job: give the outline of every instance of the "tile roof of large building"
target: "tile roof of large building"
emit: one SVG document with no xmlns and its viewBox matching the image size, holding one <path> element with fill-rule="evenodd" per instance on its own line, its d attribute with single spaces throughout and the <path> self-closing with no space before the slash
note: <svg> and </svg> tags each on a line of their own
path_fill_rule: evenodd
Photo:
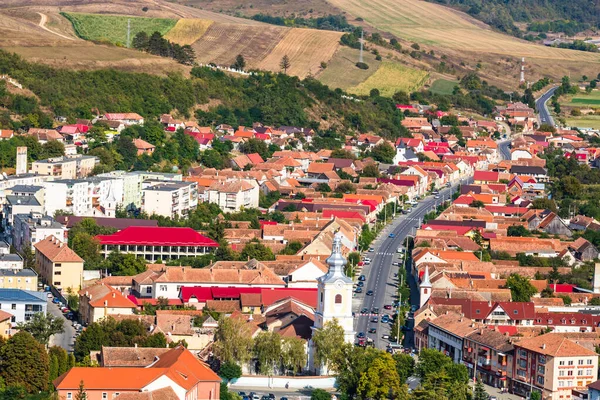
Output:
<svg viewBox="0 0 600 400">
<path fill-rule="evenodd" d="M 83 263 L 85 261 L 80 257 L 71 249 L 67 245 L 51 235 L 40 241 L 34 245 L 35 249 L 53 262 L 68 262 L 75 263 L 79 262 Z"/>
<path fill-rule="evenodd" d="M 200 234 L 191 228 L 183 227 L 150 227 L 130 226 L 120 231 L 110 235 L 100 235 L 95 237 L 103 244 L 112 244 L 117 245 L 124 244 L 136 245 L 177 246 L 195 246 L 218 247 L 218 243 Z"/>
<path fill-rule="evenodd" d="M 593 356 L 597 358 L 598 354 L 594 351 L 590 350 L 578 344 L 567 338 L 562 333 L 549 333 L 547 334 L 528 339 L 521 340 L 514 345 L 534 352 L 555 357 Z"/>
</svg>

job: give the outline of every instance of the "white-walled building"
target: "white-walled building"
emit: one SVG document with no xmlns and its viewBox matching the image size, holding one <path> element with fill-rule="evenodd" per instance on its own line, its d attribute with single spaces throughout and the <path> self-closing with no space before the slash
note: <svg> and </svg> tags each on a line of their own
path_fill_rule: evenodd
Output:
<svg viewBox="0 0 600 400">
<path fill-rule="evenodd" d="M 143 171 L 138 171 L 128 172 L 119 170 L 97 175 L 98 178 L 106 178 L 117 179 L 122 182 L 123 192 L 122 204 L 125 209 L 138 208 L 142 207 L 142 196 L 143 182 L 147 180 L 163 181 L 168 182 L 178 182 L 182 181 L 183 177 L 181 173 L 167 173 Z"/>
<path fill-rule="evenodd" d="M 28 246 L 33 251 L 35 250 L 34 245 L 49 236 L 53 236 L 63 242 L 65 241 L 65 234 L 66 228 L 49 216 L 44 216 L 40 213 L 32 213 L 28 214 L 19 214 L 15 216 L 14 223 L 14 228 L 12 237 L 13 245 L 20 253 Z"/>
<path fill-rule="evenodd" d="M 15 326 L 19 323 L 28 321 L 36 313 L 41 312 L 46 313 L 47 307 L 47 302 L 46 293 L 42 292 L 22 290 L 20 289 L 0 289 L 0 310 L 7 312 L 12 314 L 11 321 L 12 325 Z"/>
<path fill-rule="evenodd" d="M 242 207 L 247 208 L 257 208 L 259 204 L 259 197 L 260 187 L 256 181 L 240 180 L 219 182 L 212 185 L 207 189 L 209 202 L 218 204 L 221 209 L 226 212 L 238 212 Z"/>
<path fill-rule="evenodd" d="M 103 178 L 93 177 L 84 179 L 72 180 L 74 179 L 53 181 L 44 183 L 46 189 L 45 194 L 45 212 L 49 215 L 55 215 L 56 211 L 61 210 L 72 214 L 75 216 L 90 216 L 115 217 L 116 206 L 123 205 L 123 181 L 118 179 Z"/>
<path fill-rule="evenodd" d="M 171 218 L 179 217 L 184 218 L 193 210 L 198 206 L 198 191 L 196 182 L 171 182 L 167 183 L 159 181 L 146 181 L 143 183 L 142 198 L 142 210 L 149 215 L 159 215 Z"/>
</svg>

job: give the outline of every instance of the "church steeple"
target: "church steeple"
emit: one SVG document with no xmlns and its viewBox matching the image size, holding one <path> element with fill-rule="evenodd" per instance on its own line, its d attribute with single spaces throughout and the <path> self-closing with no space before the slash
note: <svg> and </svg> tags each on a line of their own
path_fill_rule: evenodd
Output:
<svg viewBox="0 0 600 400">
<path fill-rule="evenodd" d="M 419 286 L 420 292 L 420 307 L 427 303 L 427 302 L 431 296 L 432 286 L 431 282 L 430 282 L 428 266 L 426 266 L 424 275 Z"/>
<path fill-rule="evenodd" d="M 341 251 L 342 243 L 342 236 L 339 232 L 334 235 L 332 246 L 332 253 L 326 260 L 328 267 L 328 273 L 320 279 L 324 282 L 333 282 L 341 279 L 345 283 L 352 283 L 352 280 L 345 274 L 344 269 L 347 263 L 346 258 L 342 255 Z"/>
</svg>

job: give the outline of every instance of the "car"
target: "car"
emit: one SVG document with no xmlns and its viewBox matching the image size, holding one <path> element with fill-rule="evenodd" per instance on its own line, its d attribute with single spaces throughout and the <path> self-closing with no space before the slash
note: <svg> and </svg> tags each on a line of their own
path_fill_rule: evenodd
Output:
<svg viewBox="0 0 600 400">
<path fill-rule="evenodd" d="M 395 238 L 395 234 L 393 233 L 391 233 L 387 236 L 390 238 Z"/>
<path fill-rule="evenodd" d="M 375 293 L 371 290 L 368 290 L 366 293 L 367 296 L 371 296 Z M 356 289 L 361 289 L 359 288 L 358 288 Z"/>
<path fill-rule="evenodd" d="M 383 308 L 387 310 L 391 310 L 392 309 L 392 305 L 388 304 L 386 306 L 385 304 Z"/>
<path fill-rule="evenodd" d="M 58 304 L 60 303 L 60 299 L 55 297 L 52 301 L 54 304 Z"/>
<path fill-rule="evenodd" d="M 260 400 L 270 400 L 270 397 L 267 395 L 263 395 Z"/>
<path fill-rule="evenodd" d="M 288 398 L 286 397 L 281 397 L 280 400 L 288 400 Z"/>
<path fill-rule="evenodd" d="M 497 400 L 497 397 L 495 396 L 491 396 L 487 399 L 492 400 Z"/>
<path fill-rule="evenodd" d="M 434 195 L 438 195 L 439 193 L 440 192 L 436 190 L 431 193 Z"/>
<path fill-rule="evenodd" d="M 270 399 L 276 399 L 275 395 L 273 393 L 269 393 L 268 396 Z"/>
<path fill-rule="evenodd" d="M 357 287 L 363 287 L 364 285 L 364 281 L 360 281 L 357 283 Z"/>
<path fill-rule="evenodd" d="M 369 252 L 373 252 L 376 250 L 372 247 L 370 247 L 368 251 Z"/>
<path fill-rule="evenodd" d="M 369 260 L 367 261 L 366 262 L 365 260 L 364 265 L 370 265 L 371 263 L 371 261 Z"/>
<path fill-rule="evenodd" d="M 406 213 L 410 213 L 414 210 L 412 208 L 408 208 L 406 211 L 408 212 Z"/>
<path fill-rule="evenodd" d="M 259 395 L 255 393 L 251 393 L 251 400 L 261 400 L 259 396 L 257 396 Z"/>
<path fill-rule="evenodd" d="M 411 305 L 410 311 L 414 313 L 415 312 L 418 310 L 418 306 L 416 305 Z"/>
<path fill-rule="evenodd" d="M 369 262 L 372 260 L 368 257 L 366 257 L 362 260 L 365 262 Z"/>
<path fill-rule="evenodd" d="M 376 333 L 376 328 L 372 327 L 373 328 L 369 328 L 368 332 L 372 334 Z"/>
<path fill-rule="evenodd" d="M 362 282 L 366 281 L 366 279 L 365 275 L 360 275 L 358 279 L 360 281 L 364 281 Z"/>
<path fill-rule="evenodd" d="M 371 321 L 371 322 L 376 323 L 378 323 L 378 317 L 373 317 Z"/>
<path fill-rule="evenodd" d="M 392 265 L 395 266 L 400 266 L 401 265 L 400 262 L 392 262 Z"/>
<path fill-rule="evenodd" d="M 405 249 L 402 247 L 398 247 L 397 249 L 397 253 L 404 253 Z"/>
<path fill-rule="evenodd" d="M 362 308 L 361 311 L 362 314 L 368 313 L 369 309 L 368 311 L 368 308 Z"/>
<path fill-rule="evenodd" d="M 384 323 L 388 323 L 390 320 L 388 315 L 384 315 L 381 320 L 383 324 Z"/>
<path fill-rule="evenodd" d="M 357 287 L 355 290 L 355 293 L 362 293 L 362 289 L 361 287 Z"/>
<path fill-rule="evenodd" d="M 410 331 L 410 328 L 406 326 L 402 325 L 404 326 L 401 326 L 401 331 Z"/>
<path fill-rule="evenodd" d="M 440 196 L 439 195 L 435 195 L 434 198 L 435 199 L 440 199 Z"/>
<path fill-rule="evenodd" d="M 389 335 L 385 334 L 383 336 L 382 334 L 382 339 L 384 339 L 389 340 Z"/>
<path fill-rule="evenodd" d="M 364 332 L 360 332 L 357 334 L 357 338 L 363 338 L 365 337 L 365 333 Z"/>
<path fill-rule="evenodd" d="M 377 314 L 379 313 L 379 307 L 373 307 L 372 309 L 372 313 Z"/>
<path fill-rule="evenodd" d="M 241 397 L 245 397 L 247 396 L 245 392 L 241 391 L 237 393 L 239 394 L 238 395 Z"/>
</svg>

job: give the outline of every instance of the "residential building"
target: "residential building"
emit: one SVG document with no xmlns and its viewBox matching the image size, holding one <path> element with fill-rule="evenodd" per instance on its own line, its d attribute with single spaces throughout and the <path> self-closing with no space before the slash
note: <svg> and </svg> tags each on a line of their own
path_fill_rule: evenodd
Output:
<svg viewBox="0 0 600 400">
<path fill-rule="evenodd" d="M 9 235 L 12 231 L 14 226 L 14 216 L 18 214 L 28 214 L 32 212 L 37 213 L 44 213 L 44 208 L 36 196 L 6 195 L 6 201 L 3 208 L 3 215 L 2 224 L 5 232 Z"/>
<path fill-rule="evenodd" d="M 12 244 L 19 252 L 23 252 L 25 248 L 29 247 L 33 251 L 35 250 L 34 245 L 47 237 L 52 236 L 63 242 L 65 241 L 65 228 L 59 223 L 49 216 L 44 216 L 40 213 L 32 213 L 28 214 L 19 214 L 15 216 L 14 225 L 14 229 L 12 239 Z"/>
<path fill-rule="evenodd" d="M 183 218 L 187 217 L 189 213 L 197 207 L 198 203 L 198 196 L 197 183 L 189 181 L 183 182 L 171 182 L 167 183 L 152 181 L 149 186 L 142 189 L 142 210 L 149 215 L 155 214 L 169 218 L 174 218 L 178 217 Z"/>
<path fill-rule="evenodd" d="M 124 206 L 123 197 L 123 181 L 112 178 L 91 177 L 83 179 L 64 179 L 47 182 L 43 184 L 45 188 L 45 210 L 48 215 L 53 215 L 59 210 L 77 216 L 101 216 L 114 218 L 117 206 Z"/>
<path fill-rule="evenodd" d="M 87 400 L 104 400 L 117 398 L 128 400 L 156 399 L 169 400 L 208 400 L 219 399 L 221 378 L 187 349 L 181 345 L 166 352 L 161 349 L 157 349 L 157 354 L 147 360 L 147 365 L 141 366 L 107 367 L 75 367 L 59 377 L 53 382 L 59 399 L 74 399 L 82 382 L 85 388 Z"/>
<path fill-rule="evenodd" d="M 0 288 L 9 289 L 17 289 L 29 291 L 36 291 L 38 288 L 38 276 L 36 272 L 29 268 L 25 269 L 22 268 L 18 269 L 0 269 Z"/>
<path fill-rule="evenodd" d="M 13 327 L 20 323 L 30 320 L 33 314 L 40 312 L 46 313 L 47 307 L 47 300 L 46 293 L 41 292 L 10 288 L 2 288 L 0 291 L 0 310 L 12 314 L 11 323 Z"/>
<path fill-rule="evenodd" d="M 509 339 L 503 334 L 496 330 L 483 327 L 467 335 L 464 339 L 463 362 L 469 369 L 469 376 L 475 376 L 481 380 L 485 384 L 498 388 L 508 388 L 508 379 L 512 377 L 513 353 L 514 348 Z M 476 373 L 472 370 L 476 367 Z"/>
<path fill-rule="evenodd" d="M 101 252 L 106 258 L 113 251 L 117 250 L 123 253 L 130 253 L 152 262 L 159 260 L 178 259 L 182 257 L 193 257 L 208 254 L 218 247 L 218 243 L 200 234 L 191 228 L 130 226 L 120 231 L 110 235 L 99 235 L 95 237 L 100 241 Z"/>
<path fill-rule="evenodd" d="M 109 121 L 118 122 L 126 126 L 133 125 L 144 125 L 144 118 L 136 113 L 130 112 L 128 113 L 108 113 L 104 114 L 103 119 Z"/>
<path fill-rule="evenodd" d="M 81 288 L 83 281 L 83 266 L 84 260 L 65 244 L 53 236 L 50 236 L 35 244 L 36 267 L 45 283 L 53 286 L 60 290 L 69 290 L 76 291 Z"/>
<path fill-rule="evenodd" d="M 13 332 L 12 327 L 11 321 L 12 317 L 12 314 L 0 310 L 0 337 L 7 339 L 11 336 Z"/>
<path fill-rule="evenodd" d="M 209 202 L 218 204 L 221 209 L 226 212 L 238 212 L 242 207 L 247 208 L 257 208 L 259 203 L 259 196 L 260 188 L 256 181 L 239 180 L 237 181 L 219 182 L 212 185 L 207 189 Z"/>
<path fill-rule="evenodd" d="M 582 389 L 597 379 L 598 367 L 598 353 L 572 341 L 563 335 L 555 332 L 528 339 L 523 339 L 514 343 L 514 358 L 512 388 L 513 393 L 526 397 L 533 390 L 539 391 L 544 399 L 556 400 L 565 399 L 571 399 L 573 389 Z"/>
<path fill-rule="evenodd" d="M 77 155 L 75 156 L 70 156 L 58 157 L 35 161 L 32 164 L 31 172 L 35 174 L 51 176 L 56 178 L 65 179 L 70 179 L 81 178 L 89 176 L 95 166 L 99 161 L 98 157 L 92 156 Z"/>
<path fill-rule="evenodd" d="M 98 178 L 108 178 L 117 179 L 122 182 L 123 192 L 122 204 L 125 209 L 138 208 L 142 207 L 142 196 L 143 182 L 147 180 L 162 181 L 166 181 L 170 182 L 175 181 L 182 181 L 183 177 L 181 173 L 167 173 L 144 171 L 134 171 L 130 172 L 124 171 L 113 171 L 106 173 L 97 175 Z"/>
<path fill-rule="evenodd" d="M 119 291 L 110 286 L 103 283 L 99 283 L 88 287 L 79 291 L 79 313 L 81 321 L 86 324 L 97 322 L 109 316 L 118 315 L 132 315 L 137 307 L 132 301 L 128 299 Z"/>
<path fill-rule="evenodd" d="M 137 155 L 140 156 L 144 154 L 148 155 L 152 155 L 155 149 L 155 146 L 150 143 L 147 142 L 142 139 L 137 138 L 133 140 L 133 143 L 137 150 Z"/>
<path fill-rule="evenodd" d="M 464 349 L 463 338 L 468 335 L 476 331 L 477 329 L 472 321 L 460 315 L 453 312 L 449 312 L 429 322 L 428 339 L 428 348 L 440 351 L 449 357 L 456 364 L 463 362 L 463 353 Z"/>
</svg>

